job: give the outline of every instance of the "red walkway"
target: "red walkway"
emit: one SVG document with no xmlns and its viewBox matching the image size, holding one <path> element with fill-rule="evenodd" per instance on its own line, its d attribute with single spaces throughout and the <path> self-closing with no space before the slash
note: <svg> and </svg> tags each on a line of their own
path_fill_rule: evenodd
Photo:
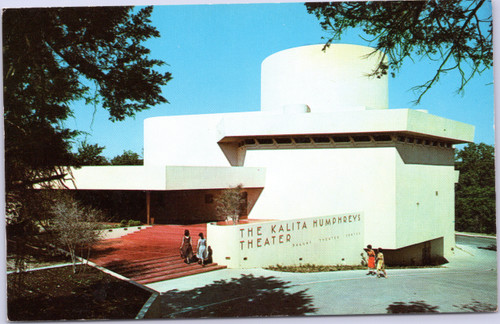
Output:
<svg viewBox="0 0 500 324">
<path fill-rule="evenodd" d="M 226 268 L 214 263 L 203 266 L 196 263 L 185 264 L 180 257 L 179 249 L 185 228 L 189 230 L 192 238 L 193 248 L 196 252 L 196 246 L 198 239 L 198 233 L 202 232 L 206 237 L 206 224 L 197 224 L 195 225 L 157 225 L 114 239 L 103 240 L 93 249 L 90 260 L 95 263 L 142 284 L 150 283 Z"/>
</svg>

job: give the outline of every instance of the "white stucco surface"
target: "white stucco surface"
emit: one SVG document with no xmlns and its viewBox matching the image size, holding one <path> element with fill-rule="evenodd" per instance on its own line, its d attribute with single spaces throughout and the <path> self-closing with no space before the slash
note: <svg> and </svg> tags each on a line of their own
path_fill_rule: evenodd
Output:
<svg viewBox="0 0 500 324">
<path fill-rule="evenodd" d="M 246 153 L 245 166 L 264 165 L 267 171 L 265 187 L 249 216 L 253 219 L 293 219 L 338 214 L 355 208 L 364 211 L 365 240 L 370 244 L 392 248 L 396 247 L 395 219 L 396 215 L 395 194 L 396 187 L 395 148 L 347 148 L 349 149 L 287 150 L 253 150 Z"/>
<path fill-rule="evenodd" d="M 397 215 L 395 228 L 397 247 L 403 247 L 439 238 L 444 238 L 444 253 L 447 258 L 451 253 L 451 248 L 455 246 L 455 230 L 454 189 L 456 172 L 453 166 L 422 165 L 406 164 L 397 155 L 396 160 L 397 183 L 395 183 L 396 191 L 396 205 Z"/>
<path fill-rule="evenodd" d="M 213 114 L 209 115 L 197 115 L 149 118 L 144 121 L 144 162 L 145 166 L 161 166 L 168 165 L 191 166 L 229 166 L 227 160 L 217 144 L 217 130 L 216 126 L 220 121 L 224 114 Z"/>
<path fill-rule="evenodd" d="M 470 125 L 418 111 L 410 109 L 392 109 L 390 110 L 377 110 L 355 111 L 291 114 L 229 114 L 224 114 L 222 120 L 218 125 L 218 141 L 225 137 L 269 135 L 327 134 L 358 133 L 389 132 L 404 132 L 416 134 L 423 134 L 461 142 L 473 141 L 474 127 Z"/>
<path fill-rule="evenodd" d="M 204 189 L 221 189 L 235 186 L 243 182 L 246 187 L 263 187 L 265 183 L 265 168 L 255 168 L 205 167 L 165 166 L 88 166 L 72 170 L 72 179 L 65 180 L 65 185 L 71 189 L 116 190 L 181 190 Z"/>
<path fill-rule="evenodd" d="M 364 215 L 360 212 L 355 212 L 327 216 L 278 221 L 268 221 L 259 223 L 236 225 L 223 225 L 207 224 L 207 235 L 210 239 L 210 245 L 214 247 L 213 258 L 215 262 L 226 265 L 230 268 L 247 268 L 264 267 L 274 265 L 292 265 L 307 264 L 326 265 L 359 264 L 361 260 L 360 253 L 363 247 L 363 229 Z"/>
<path fill-rule="evenodd" d="M 304 135 L 327 134 L 366 133 L 389 132 L 399 132 L 429 136 L 451 141 L 456 143 L 473 141 L 474 126 L 409 109 L 392 109 L 390 110 L 373 110 L 315 113 L 307 113 L 285 114 L 281 111 L 261 113 L 231 113 L 204 115 L 196 115 L 150 118 L 145 120 L 145 165 L 150 166 L 176 165 L 191 166 L 228 166 L 231 165 L 217 142 L 236 140 L 243 137 L 261 136 Z"/>
<path fill-rule="evenodd" d="M 313 112 L 319 112 L 343 110 L 357 110 L 366 108 L 383 109 L 388 108 L 388 84 L 387 75 L 380 78 L 366 76 L 375 70 L 383 56 L 382 52 L 374 52 L 373 48 L 355 45 L 335 44 L 323 51 L 323 45 L 313 45 L 293 48 L 278 52 L 268 57 L 263 61 L 261 69 L 261 111 L 280 110 L 284 105 L 293 104 L 307 104 Z"/>
</svg>

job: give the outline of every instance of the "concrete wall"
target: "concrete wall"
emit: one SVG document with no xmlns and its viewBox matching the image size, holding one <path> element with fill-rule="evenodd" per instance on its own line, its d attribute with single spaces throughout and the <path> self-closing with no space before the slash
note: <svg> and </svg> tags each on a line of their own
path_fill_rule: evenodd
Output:
<svg viewBox="0 0 500 324">
<path fill-rule="evenodd" d="M 365 237 L 364 245 L 370 244 L 387 248 L 396 248 L 396 174 L 395 165 L 397 150 L 393 147 L 380 147 L 378 148 L 357 148 L 273 150 L 249 150 L 246 155 L 245 166 L 266 166 L 266 184 L 261 195 L 249 216 L 253 219 L 294 219 L 339 214 L 349 210 L 362 210 L 365 214 Z"/>
<path fill-rule="evenodd" d="M 85 166 L 80 168 L 71 168 L 71 172 L 66 178 L 65 185 L 72 189 L 107 190 L 142 190 L 146 189 L 155 190 L 164 190 L 166 186 L 166 170 L 165 166 L 159 166 L 146 168 L 142 166 Z"/>
<path fill-rule="evenodd" d="M 396 147 L 397 147 L 399 155 L 405 164 L 418 164 L 435 165 L 439 165 L 454 166 L 454 157 L 455 157 L 453 149 L 446 149 L 441 147 L 427 146 L 428 145 L 402 144 L 398 143 Z"/>
<path fill-rule="evenodd" d="M 451 254 L 451 248 L 455 246 L 454 227 L 455 216 L 454 211 L 454 186 L 456 174 L 453 165 L 431 165 L 405 164 L 398 155 L 396 162 L 397 177 L 396 190 L 396 232 L 397 248 L 443 237 L 445 258 Z"/>
<path fill-rule="evenodd" d="M 364 245 L 369 244 L 386 249 L 396 249 L 443 237 L 445 256 L 449 255 L 454 244 L 454 184 L 456 177 L 453 165 L 405 164 L 396 147 L 375 147 L 371 148 L 322 149 L 310 150 L 248 150 L 246 156 L 245 165 L 265 165 L 267 172 L 266 185 L 249 218 L 259 219 L 291 219 L 340 213 L 346 210 L 363 210 L 365 214 L 365 237 Z M 427 154 L 432 154 L 435 149 L 429 146 Z M 446 157 L 443 163 L 450 162 Z M 444 153 L 448 157 L 449 150 Z"/>
<path fill-rule="evenodd" d="M 256 136 L 283 135 L 312 134 L 374 133 L 379 132 L 403 132 L 411 136 L 437 137 L 441 140 L 450 140 L 455 143 L 473 141 L 474 130 L 473 126 L 411 109 L 383 109 L 379 110 L 317 112 L 305 113 L 289 113 L 277 111 L 273 111 L 258 113 L 237 113 L 225 114 L 216 126 L 219 133 L 217 140 L 227 137 Z"/>
<path fill-rule="evenodd" d="M 151 227 L 150 225 L 141 225 L 143 226 L 138 226 L 126 227 L 107 229 L 102 231 L 102 234 L 101 239 L 110 239 L 117 238 L 136 232 L 146 228 Z"/>
<path fill-rule="evenodd" d="M 239 225 L 223 225 L 207 224 L 207 236 L 208 244 L 212 247 L 214 262 L 225 265 L 231 268 L 246 268 L 263 267 L 273 265 L 298 265 L 302 264 L 331 265 L 344 263 L 351 265 L 360 264 L 363 244 L 364 213 L 356 212 L 327 216 L 306 218 L 282 221 L 276 221 Z"/>
<path fill-rule="evenodd" d="M 388 108 L 388 86 L 387 75 L 380 78 L 366 76 L 375 70 L 383 54 L 379 52 L 369 55 L 374 52 L 373 48 L 355 45 L 333 44 L 326 51 L 322 51 L 323 45 L 313 45 L 294 48 L 278 52 L 266 58 L 262 63 L 261 84 L 261 111 L 281 110 L 284 105 L 295 104 L 307 104 L 313 112 L 340 110 L 364 110 L 365 107 L 379 109 Z"/>
<path fill-rule="evenodd" d="M 92 190 L 186 190 L 211 189 L 222 189 L 243 184 L 247 187 L 263 187 L 265 182 L 265 168 L 234 168 L 227 166 L 223 167 L 205 166 L 169 166 L 149 165 L 147 166 L 87 166 L 76 169 L 71 167 L 71 173 L 66 176 L 65 184 L 69 189 Z M 61 186 L 57 181 L 52 183 Z"/>
<path fill-rule="evenodd" d="M 182 190 L 186 189 L 190 190 L 203 189 L 223 189 L 236 186 L 242 184 L 246 187 L 263 187 L 265 183 L 265 176 L 266 172 L 264 168 L 242 168 L 220 167 L 196 167 L 174 166 L 168 166 L 166 169 L 166 190 Z"/>
<path fill-rule="evenodd" d="M 439 238 L 408 246 L 402 248 L 397 250 L 384 250 L 384 255 L 386 264 L 391 265 L 430 265 L 428 264 L 436 265 L 445 263 L 446 259 L 442 257 L 444 253 L 443 249 L 444 241 L 442 237 Z"/>
<path fill-rule="evenodd" d="M 206 115 L 196 115 L 148 118 L 144 122 L 144 164 L 147 166 L 154 165 L 187 166 L 229 166 L 228 161 L 217 143 L 217 126 L 224 114 L 208 114 Z"/>
<path fill-rule="evenodd" d="M 238 145 L 238 141 L 245 137 L 262 136 L 318 134 L 342 134 L 346 133 L 401 132 L 413 136 L 438 137 L 441 141 L 449 139 L 455 143 L 473 140 L 474 127 L 461 123 L 409 109 L 380 110 L 297 113 L 286 114 L 281 111 L 234 113 L 161 117 L 145 119 L 145 134 L 144 161 L 146 167 L 166 166 L 201 166 L 214 167 L 240 166 L 244 164 L 245 154 Z M 443 150 L 436 148 L 435 152 L 428 152 L 425 163 L 435 164 L 450 159 L 449 155 L 443 154 Z M 412 151 L 400 152 L 410 164 L 421 153 Z"/>
</svg>

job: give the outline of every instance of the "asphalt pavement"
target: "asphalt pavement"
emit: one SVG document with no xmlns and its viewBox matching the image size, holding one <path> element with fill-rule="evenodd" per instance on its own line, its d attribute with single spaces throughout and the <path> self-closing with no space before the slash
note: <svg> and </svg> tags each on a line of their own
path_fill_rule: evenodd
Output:
<svg viewBox="0 0 500 324">
<path fill-rule="evenodd" d="M 365 270 L 312 273 L 294 273 L 280 272 L 261 269 L 227 269 L 151 284 L 147 286 L 161 292 L 164 299 L 164 318 L 200 317 L 231 316 L 231 310 L 238 310 L 237 316 L 247 317 L 255 315 L 264 316 L 276 314 L 281 315 L 285 312 L 289 315 L 364 315 L 398 313 L 436 313 L 491 312 L 497 309 L 497 259 L 495 251 L 480 248 L 496 243 L 496 239 L 461 236 L 457 236 L 457 245 L 453 256 L 442 268 L 396 269 L 387 269 L 388 278 L 377 278 L 373 276 L 367 276 Z"/>
</svg>

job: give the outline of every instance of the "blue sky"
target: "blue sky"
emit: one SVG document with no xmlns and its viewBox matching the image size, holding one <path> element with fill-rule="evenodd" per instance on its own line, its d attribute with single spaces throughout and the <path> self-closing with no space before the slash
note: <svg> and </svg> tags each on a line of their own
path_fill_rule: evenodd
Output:
<svg viewBox="0 0 500 324">
<path fill-rule="evenodd" d="M 161 59 L 168 64 L 160 69 L 173 73 L 173 79 L 163 89 L 163 95 L 171 103 L 154 107 L 122 122 L 109 122 L 107 113 L 98 108 L 93 119 L 94 108 L 75 103 L 75 117 L 66 122 L 66 126 L 88 132 L 87 143 L 105 146 L 104 155 L 111 158 L 129 149 L 142 155 L 143 141 L 143 122 L 146 117 L 225 112 L 254 111 L 260 109 L 260 64 L 268 56 L 278 51 L 298 46 L 324 43 L 322 37 L 327 35 L 320 27 L 318 20 L 308 13 L 303 3 L 266 4 L 167 5 L 155 6 L 151 20 L 161 34 L 160 38 L 148 41 L 147 46 L 152 50 L 151 57 Z M 436 66 L 428 61 L 407 61 L 396 78 L 389 78 L 389 107 L 425 109 L 436 115 L 471 124 L 476 126 L 475 142 L 494 143 L 493 69 L 471 80 L 463 96 L 455 93 L 459 83 L 458 73 L 454 72 L 443 77 L 438 84 L 429 91 L 418 106 L 413 106 L 412 102 L 416 97 L 411 88 L 431 78 Z M 368 45 L 355 30 L 342 38 L 341 43 Z"/>
</svg>

